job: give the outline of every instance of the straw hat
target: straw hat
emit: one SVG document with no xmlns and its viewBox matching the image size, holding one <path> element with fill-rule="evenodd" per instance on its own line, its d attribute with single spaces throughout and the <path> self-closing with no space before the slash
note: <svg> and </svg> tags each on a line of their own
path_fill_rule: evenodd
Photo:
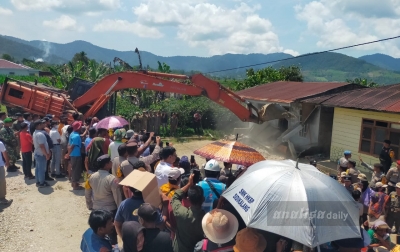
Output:
<svg viewBox="0 0 400 252">
<path fill-rule="evenodd" d="M 266 249 L 267 243 L 264 237 L 255 230 L 251 228 L 245 228 L 238 232 L 236 236 L 236 244 L 233 248 L 235 252 L 262 252 Z"/>
<path fill-rule="evenodd" d="M 235 236 L 237 232 L 238 228 L 238 221 L 236 217 L 231 213 L 225 210 L 217 209 L 208 213 L 203 217 L 202 222 L 202 227 L 203 231 L 208 239 L 213 242 L 219 244 L 223 244 L 228 242 L 232 240 Z"/>
</svg>

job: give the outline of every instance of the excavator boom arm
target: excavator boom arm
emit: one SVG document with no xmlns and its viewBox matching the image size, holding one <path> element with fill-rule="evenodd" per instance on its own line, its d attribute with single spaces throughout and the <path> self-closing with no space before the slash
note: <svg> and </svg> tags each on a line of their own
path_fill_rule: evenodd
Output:
<svg viewBox="0 0 400 252">
<path fill-rule="evenodd" d="M 215 81 L 211 80 L 200 74 L 192 76 L 192 84 L 186 84 L 175 81 L 172 79 L 190 79 L 187 76 L 144 71 L 142 72 L 121 72 L 105 76 L 83 95 L 75 100 L 72 104 L 78 109 L 86 105 L 91 104 L 97 108 L 96 101 L 104 103 L 104 96 L 109 98 L 112 93 L 119 90 L 131 88 L 183 94 L 193 96 L 198 96 L 203 95 L 207 97 L 211 100 L 229 109 L 243 121 L 250 122 L 260 123 L 257 110 L 255 116 L 252 112 L 253 106 L 246 107 L 241 103 L 246 101 L 232 92 L 228 90 Z M 90 113 L 84 116 L 93 116 L 98 110 L 93 108 Z"/>
</svg>

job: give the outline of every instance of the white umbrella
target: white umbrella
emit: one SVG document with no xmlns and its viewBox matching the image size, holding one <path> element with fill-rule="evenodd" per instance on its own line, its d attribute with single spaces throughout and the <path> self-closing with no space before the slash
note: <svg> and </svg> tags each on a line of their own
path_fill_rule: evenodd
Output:
<svg viewBox="0 0 400 252">
<path fill-rule="evenodd" d="M 359 214 L 357 204 L 346 189 L 333 179 L 317 170 L 314 166 L 299 163 L 296 169 L 296 162 L 289 160 L 277 161 L 265 160 L 257 163 L 249 167 L 245 173 L 240 177 L 222 194 L 235 208 L 241 216 L 248 227 L 256 228 L 277 234 L 288 238 L 310 247 L 315 247 L 330 241 L 343 239 L 360 237 Z"/>
</svg>

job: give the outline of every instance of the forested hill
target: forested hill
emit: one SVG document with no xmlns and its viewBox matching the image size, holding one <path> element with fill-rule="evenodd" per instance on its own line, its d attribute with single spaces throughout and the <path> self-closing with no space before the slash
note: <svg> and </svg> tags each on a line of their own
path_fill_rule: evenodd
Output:
<svg viewBox="0 0 400 252">
<path fill-rule="evenodd" d="M 156 55 L 145 51 L 141 51 L 141 56 L 144 68 L 148 66 L 154 69 L 158 69 L 157 61 L 163 62 L 170 66 L 171 69 L 178 70 L 182 70 L 188 73 L 195 71 L 206 73 L 214 71 L 252 65 L 261 63 L 283 59 L 291 59 L 274 64 L 273 67 L 278 68 L 282 66 L 295 65 L 300 67 L 306 81 L 344 81 L 357 78 L 368 79 L 380 84 L 391 84 L 400 82 L 400 73 L 393 70 L 400 70 L 400 64 L 396 64 L 400 59 L 396 59 L 386 55 L 379 54 L 361 57 L 357 59 L 340 53 L 327 53 L 298 58 L 293 58 L 293 56 L 284 53 L 262 54 L 232 54 L 218 55 L 209 57 L 179 56 L 165 57 Z M 84 51 L 89 58 L 108 63 L 112 63 L 114 57 L 118 57 L 133 66 L 139 66 L 137 54 L 133 51 L 119 51 L 100 47 L 85 41 L 76 41 L 64 44 L 55 43 L 44 41 L 29 41 L 7 36 L 0 36 L 0 55 L 5 53 L 10 55 L 20 62 L 23 58 L 34 59 L 42 58 L 46 62 L 53 64 L 67 63 L 78 52 Z M 223 72 L 212 74 L 216 76 L 231 78 L 240 78 L 245 76 L 245 68 Z M 260 69 L 272 65 L 267 63 L 253 68 Z"/>
</svg>

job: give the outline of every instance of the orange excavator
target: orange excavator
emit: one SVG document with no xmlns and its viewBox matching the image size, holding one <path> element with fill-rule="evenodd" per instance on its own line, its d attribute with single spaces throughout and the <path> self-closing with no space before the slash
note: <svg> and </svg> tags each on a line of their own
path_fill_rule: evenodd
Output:
<svg viewBox="0 0 400 252">
<path fill-rule="evenodd" d="M 60 91 L 37 85 L 33 85 L 25 82 L 7 79 L 1 88 L 0 99 L 1 104 L 14 107 L 18 107 L 30 113 L 42 115 L 51 114 L 58 118 L 64 114 L 83 111 L 83 118 L 95 116 L 98 111 L 105 105 L 116 91 L 131 88 L 173 93 L 195 96 L 204 96 L 226 108 L 233 112 L 241 121 L 260 124 L 267 121 L 286 117 L 287 110 L 277 104 L 270 104 L 264 107 L 259 110 L 248 101 L 245 100 L 217 82 L 206 77 L 201 74 L 196 74 L 190 77 L 183 75 L 171 74 L 142 70 L 138 71 L 121 72 L 108 75 L 96 83 L 79 97 L 72 101 L 65 92 Z"/>
</svg>

